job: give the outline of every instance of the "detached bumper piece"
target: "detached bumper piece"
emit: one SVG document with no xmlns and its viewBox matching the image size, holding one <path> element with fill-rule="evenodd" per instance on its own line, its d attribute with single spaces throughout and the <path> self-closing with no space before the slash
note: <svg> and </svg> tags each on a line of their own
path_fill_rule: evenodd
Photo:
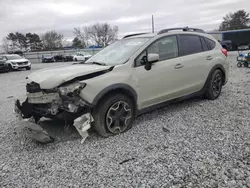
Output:
<svg viewBox="0 0 250 188">
<path fill-rule="evenodd" d="M 21 125 L 24 129 L 25 133 L 33 139 L 40 143 L 44 143 L 45 144 L 50 143 L 54 141 L 54 137 L 53 139 L 39 124 L 35 123 L 35 119 L 33 117 L 28 119 L 23 119 L 20 123 Z"/>
<path fill-rule="evenodd" d="M 78 132 L 81 136 L 82 138 L 81 143 L 83 143 L 89 135 L 87 131 L 90 129 L 91 125 L 91 124 L 93 121 L 93 119 L 90 113 L 86 113 L 88 114 L 85 114 L 78 118 L 74 120 L 74 125 Z"/>
<path fill-rule="evenodd" d="M 20 102 L 21 101 L 17 100 L 15 102 L 14 114 L 15 112 L 17 116 L 20 121 L 20 126 L 23 128 L 25 133 L 33 139 L 40 143 L 44 143 L 45 144 L 50 143 L 54 141 L 54 137 L 53 139 L 39 124 L 37 124 L 35 119 L 33 118 L 35 117 L 24 118 L 26 117 L 22 112 L 23 109 L 21 107 Z"/>
</svg>

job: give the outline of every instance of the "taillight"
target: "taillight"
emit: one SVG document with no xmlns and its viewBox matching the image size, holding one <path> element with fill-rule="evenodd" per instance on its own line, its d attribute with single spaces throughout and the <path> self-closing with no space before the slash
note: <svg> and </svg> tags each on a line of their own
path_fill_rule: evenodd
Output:
<svg viewBox="0 0 250 188">
<path fill-rule="evenodd" d="M 228 55 L 227 50 L 223 48 L 221 50 L 223 54 L 227 57 Z"/>
</svg>

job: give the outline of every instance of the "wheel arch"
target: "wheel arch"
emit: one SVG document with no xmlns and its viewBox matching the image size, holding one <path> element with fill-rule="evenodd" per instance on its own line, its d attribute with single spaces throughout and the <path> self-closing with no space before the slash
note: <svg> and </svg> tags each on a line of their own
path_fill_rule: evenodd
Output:
<svg viewBox="0 0 250 188">
<path fill-rule="evenodd" d="M 214 66 L 210 71 L 207 78 L 203 88 L 202 90 L 205 91 L 209 82 L 210 79 L 214 71 L 218 69 L 222 72 L 223 81 L 223 85 L 225 85 L 226 79 L 226 75 L 225 70 L 223 66 L 219 64 L 218 64 Z"/>
<path fill-rule="evenodd" d="M 133 103 L 134 103 L 135 111 L 137 111 L 137 100 L 138 96 L 136 91 L 130 86 L 126 84 L 114 84 L 107 87 L 98 93 L 98 94 L 94 99 L 92 103 L 93 108 L 94 107 L 97 106 L 100 101 L 105 97 L 111 94 L 120 93 L 127 95 L 128 97 L 132 99 Z"/>
</svg>

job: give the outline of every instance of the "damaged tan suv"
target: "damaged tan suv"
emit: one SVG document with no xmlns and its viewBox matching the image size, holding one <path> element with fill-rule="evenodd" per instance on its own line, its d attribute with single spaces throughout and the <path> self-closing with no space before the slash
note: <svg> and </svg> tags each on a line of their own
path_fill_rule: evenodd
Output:
<svg viewBox="0 0 250 188">
<path fill-rule="evenodd" d="M 105 48 L 83 63 L 79 64 L 44 69 L 33 73 L 28 76 L 29 82 L 26 86 L 27 94 L 27 98 L 23 103 L 16 99 L 15 108 L 15 112 L 19 114 L 23 119 L 28 119 L 33 118 L 36 123 L 41 117 L 45 117 L 54 119 L 57 118 L 65 120 L 66 124 L 75 126 L 80 134 L 85 138 L 87 130 L 92 126 L 101 136 L 105 137 L 122 133 L 131 128 L 134 118 L 138 115 L 149 110 L 160 107 L 166 103 L 164 102 L 174 101 L 196 95 L 203 96 L 209 100 L 213 100 L 218 98 L 221 92 L 222 86 L 226 84 L 228 80 L 229 64 L 227 60 L 227 51 L 211 36 L 207 34 L 202 30 L 193 28 L 174 28 L 170 29 L 164 29 L 157 33 L 128 35 Z"/>
</svg>

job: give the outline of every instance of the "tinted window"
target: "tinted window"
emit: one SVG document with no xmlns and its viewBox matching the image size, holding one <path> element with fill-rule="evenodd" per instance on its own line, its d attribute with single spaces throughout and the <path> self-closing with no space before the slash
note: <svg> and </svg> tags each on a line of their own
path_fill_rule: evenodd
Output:
<svg viewBox="0 0 250 188">
<path fill-rule="evenodd" d="M 179 44 L 180 56 L 188 55 L 198 53 L 203 51 L 202 48 L 202 47 L 201 43 L 200 38 L 199 36 L 189 35 L 180 35 L 179 38 Z"/>
<path fill-rule="evenodd" d="M 178 56 L 178 50 L 177 37 L 175 36 L 169 36 L 158 40 L 152 44 L 147 48 L 147 52 L 148 54 L 153 53 L 159 54 L 159 61 L 161 61 L 174 58 Z M 144 65 L 143 64 L 142 58 L 146 55 L 146 51 L 145 51 L 137 58 L 136 62 L 136 66 Z"/>
<path fill-rule="evenodd" d="M 211 50 L 215 48 L 216 44 L 215 42 L 210 39 L 206 38 L 205 39 Z"/>
<path fill-rule="evenodd" d="M 209 51 L 210 50 L 206 42 L 205 43 L 205 39 L 202 37 L 201 36 L 201 40 L 203 51 Z"/>
</svg>

